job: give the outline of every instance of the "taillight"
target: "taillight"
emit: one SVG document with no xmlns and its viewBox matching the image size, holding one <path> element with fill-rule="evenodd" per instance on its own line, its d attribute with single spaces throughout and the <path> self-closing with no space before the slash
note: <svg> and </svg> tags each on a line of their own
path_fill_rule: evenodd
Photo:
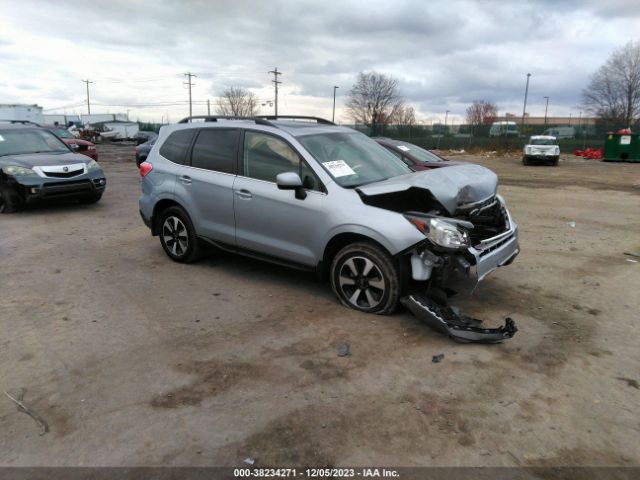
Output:
<svg viewBox="0 0 640 480">
<path fill-rule="evenodd" d="M 152 171 L 153 167 L 151 163 L 147 162 L 142 162 L 140 165 L 140 173 L 141 177 L 145 177 L 146 175 Z"/>
</svg>

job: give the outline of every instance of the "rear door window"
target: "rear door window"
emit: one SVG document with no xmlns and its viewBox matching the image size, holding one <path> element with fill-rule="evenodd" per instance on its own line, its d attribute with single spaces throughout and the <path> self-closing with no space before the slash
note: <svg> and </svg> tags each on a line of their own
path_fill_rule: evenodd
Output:
<svg viewBox="0 0 640 480">
<path fill-rule="evenodd" d="M 163 157 L 175 163 L 183 165 L 185 164 L 188 150 L 191 144 L 196 129 L 185 129 L 176 131 L 170 134 L 160 149 L 159 152 Z"/>
<path fill-rule="evenodd" d="M 225 173 L 234 174 L 234 165 L 236 161 L 238 141 L 240 132 L 240 129 L 201 129 L 194 144 L 192 153 L 191 166 L 193 167 Z"/>
</svg>

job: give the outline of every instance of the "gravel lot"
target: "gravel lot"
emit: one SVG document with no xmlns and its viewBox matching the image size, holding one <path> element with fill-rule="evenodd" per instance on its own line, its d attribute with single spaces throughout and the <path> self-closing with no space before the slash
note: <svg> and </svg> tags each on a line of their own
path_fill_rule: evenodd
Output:
<svg viewBox="0 0 640 480">
<path fill-rule="evenodd" d="M 523 167 L 516 156 L 456 156 L 488 165 L 501 177 L 501 191 L 521 229 L 521 254 L 512 265 L 492 274 L 470 299 L 459 301 L 465 312 L 495 325 L 512 315 L 520 329 L 515 338 L 500 345 L 458 345 L 432 331 L 404 311 L 387 318 L 361 314 L 340 306 L 329 289 L 311 275 L 221 253 L 191 266 L 171 263 L 139 218 L 137 203 L 139 188 L 132 146 L 99 146 L 109 183 L 104 199 L 96 206 L 65 205 L 33 209 L 0 218 L 0 389 L 18 397 L 50 425 L 46 435 L 3 394 L 0 398 L 0 465 L 240 465 L 246 457 L 256 458 L 256 465 L 320 465 L 640 465 L 640 262 L 624 252 L 640 254 L 640 164 L 612 164 L 567 157 L 556 167 Z M 341 343 L 350 343 L 352 357 L 336 356 Z M 445 354 L 442 363 L 431 363 L 432 355 Z"/>
</svg>

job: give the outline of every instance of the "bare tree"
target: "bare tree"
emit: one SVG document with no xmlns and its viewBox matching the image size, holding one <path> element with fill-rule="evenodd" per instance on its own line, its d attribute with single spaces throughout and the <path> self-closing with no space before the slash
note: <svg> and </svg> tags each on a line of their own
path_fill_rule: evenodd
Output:
<svg viewBox="0 0 640 480">
<path fill-rule="evenodd" d="M 400 125 L 413 126 L 416 122 L 415 114 L 415 110 L 413 107 L 406 105 L 400 105 L 397 109 L 392 119 L 392 123 Z"/>
<path fill-rule="evenodd" d="M 640 114 L 640 42 L 630 41 L 624 46 L 614 51 L 607 61 L 592 76 L 589 84 L 583 91 L 583 102 L 588 111 L 607 121 L 630 126 Z"/>
<path fill-rule="evenodd" d="M 360 72 L 356 81 L 348 95 L 346 104 L 349 115 L 357 123 L 364 124 L 371 127 L 375 130 L 376 125 L 382 125 L 389 124 L 395 116 L 399 108 L 404 105 L 399 90 L 398 82 L 395 78 L 376 72 Z"/>
<path fill-rule="evenodd" d="M 225 90 L 217 102 L 216 110 L 219 115 L 234 116 L 255 116 L 258 112 L 258 97 L 253 93 L 246 89 L 239 87 L 230 87 Z"/>
<path fill-rule="evenodd" d="M 471 128 L 472 133 L 476 132 L 478 126 L 487 125 L 491 125 L 497 117 L 498 110 L 496 105 L 491 102 L 487 102 L 483 100 L 474 100 L 472 104 L 466 109 L 466 119 Z"/>
</svg>

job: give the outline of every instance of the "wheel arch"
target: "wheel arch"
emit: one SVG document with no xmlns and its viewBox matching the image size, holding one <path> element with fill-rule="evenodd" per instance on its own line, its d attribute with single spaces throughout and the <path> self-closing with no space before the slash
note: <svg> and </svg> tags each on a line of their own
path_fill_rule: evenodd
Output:
<svg viewBox="0 0 640 480">
<path fill-rule="evenodd" d="M 157 236 L 159 233 L 159 219 L 163 211 L 171 207 L 175 206 L 181 208 L 186 211 L 182 205 L 178 202 L 173 199 L 166 198 L 158 201 L 154 206 L 154 207 L 151 219 L 151 231 L 152 235 Z"/>
<path fill-rule="evenodd" d="M 328 276 L 331 264 L 336 255 L 341 249 L 350 244 L 358 242 L 366 242 L 373 243 L 393 257 L 393 255 L 385 245 L 371 236 L 362 233 L 352 232 L 342 232 L 336 234 L 329 240 L 325 246 L 322 257 L 318 267 L 318 273 L 321 279 L 324 280 L 328 279 Z"/>
</svg>

